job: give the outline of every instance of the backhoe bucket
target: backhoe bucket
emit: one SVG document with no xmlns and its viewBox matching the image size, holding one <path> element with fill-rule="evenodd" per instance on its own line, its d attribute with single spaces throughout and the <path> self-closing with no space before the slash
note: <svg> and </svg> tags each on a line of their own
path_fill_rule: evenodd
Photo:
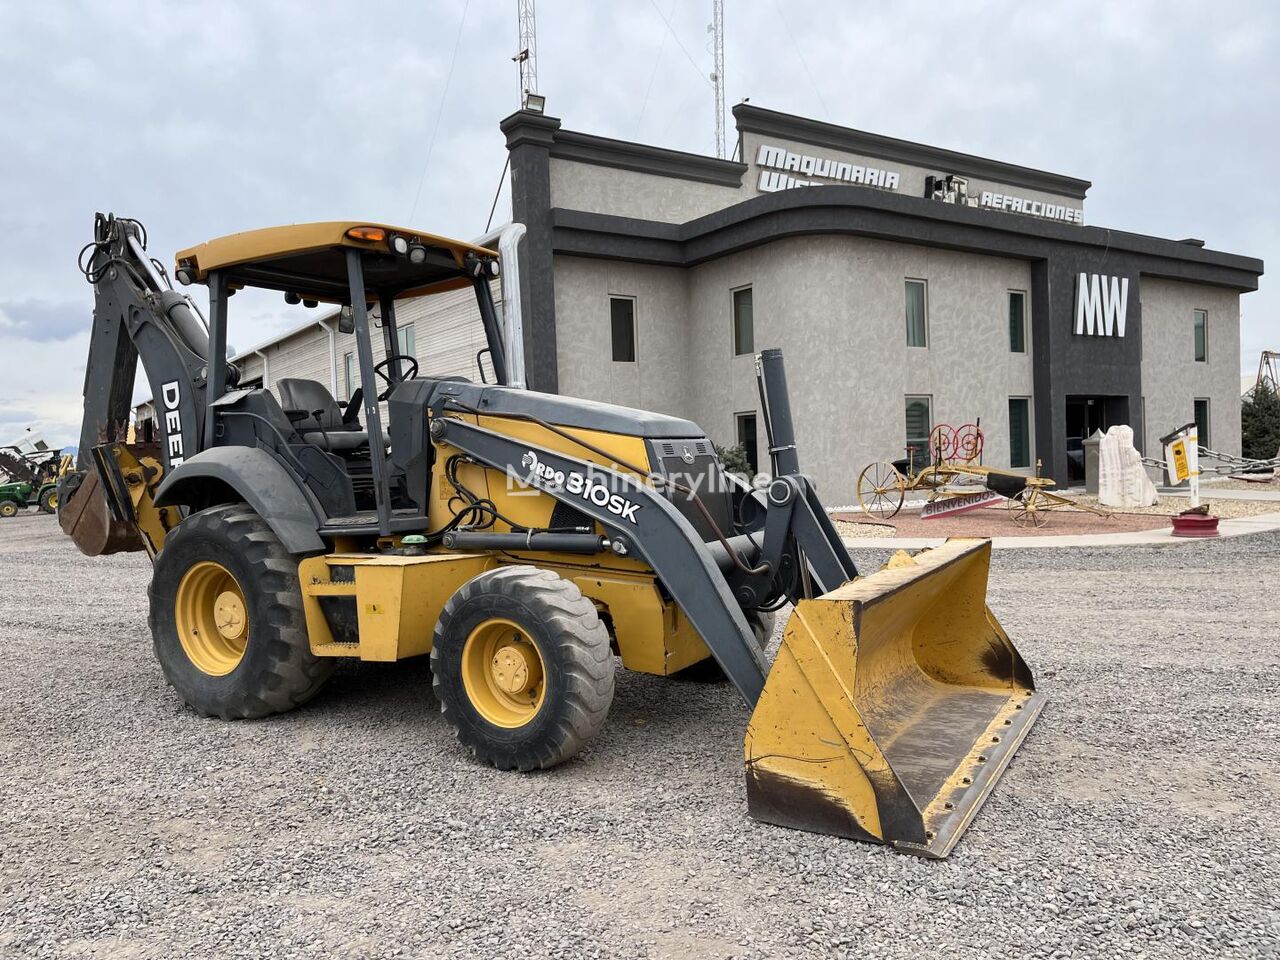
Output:
<svg viewBox="0 0 1280 960">
<path fill-rule="evenodd" d="M 1043 705 L 1027 666 L 985 603 L 991 542 L 957 540 L 910 558 L 901 553 L 882 571 L 847 584 L 819 598 L 798 602 L 750 723 L 745 742 L 748 811 L 757 819 L 794 828 L 889 844 L 902 851 L 933 858 L 947 856 L 1029 732 Z"/>
<path fill-rule="evenodd" d="M 96 556 L 121 552 L 143 550 L 144 546 L 136 528 L 131 522 L 114 518 L 106 493 L 106 489 L 101 483 L 98 469 L 91 465 L 83 474 L 70 474 L 59 483 L 59 500 L 58 517 L 60 526 L 86 556 Z"/>
</svg>

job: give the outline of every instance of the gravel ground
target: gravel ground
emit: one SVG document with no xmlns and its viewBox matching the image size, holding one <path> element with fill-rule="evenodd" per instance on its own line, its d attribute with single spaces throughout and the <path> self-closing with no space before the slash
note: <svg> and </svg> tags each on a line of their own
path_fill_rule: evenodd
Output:
<svg viewBox="0 0 1280 960">
<path fill-rule="evenodd" d="M 1203 489 L 1201 493 L 1201 504 L 1207 503 L 1212 514 L 1223 519 L 1248 517 L 1280 512 L 1280 502 L 1273 500 L 1260 500 L 1214 497 L 1212 489 Z M 1134 516 L 1146 515 L 1171 517 L 1189 508 L 1190 504 L 1189 498 L 1162 494 L 1158 503 L 1152 506 L 1127 508 L 1123 515 Z M 1079 497 L 1080 502 L 1099 507 L 1097 497 Z"/>
<path fill-rule="evenodd" d="M 1203 494 L 1211 495 L 1214 489 L 1219 489 L 1262 492 L 1280 493 L 1280 482 L 1273 476 L 1271 480 L 1263 482 L 1234 478 L 1206 481 L 1202 478 L 1201 490 Z"/>
<path fill-rule="evenodd" d="M 859 520 L 835 519 L 837 531 L 846 537 L 891 537 L 914 538 L 1056 536 L 1115 533 L 1170 528 L 1170 517 L 1132 514 L 1115 514 L 1109 517 L 1101 517 L 1089 512 L 1063 508 L 1047 512 L 1044 526 L 1021 526 L 1015 522 L 1005 502 L 993 506 L 925 519 L 917 512 L 904 512 L 878 525 Z"/>
<path fill-rule="evenodd" d="M 1280 590 L 1280 534 L 1118 551 L 1007 551 L 996 554 L 990 600 L 1051 698 L 1038 727 L 949 861 L 926 862 L 877 847 L 770 827 L 747 818 L 740 766 L 746 711 L 727 686 L 695 686 L 622 673 L 609 723 L 584 756 L 538 775 L 501 774 L 468 761 L 439 716 L 424 663 L 347 666 L 309 707 L 269 721 L 228 723 L 197 718 L 172 695 L 151 655 L 144 617 L 147 564 L 141 556 L 81 559 L 46 516 L 0 521 L 0 566 L 9 571 L 0 616 L 9 663 L 0 683 L 0 957 L 697 957 L 1280 956 L 1280 827 L 1267 811 L 1280 795 L 1280 651 L 1275 642 Z M 855 551 L 865 570 L 888 553 Z"/>
</svg>

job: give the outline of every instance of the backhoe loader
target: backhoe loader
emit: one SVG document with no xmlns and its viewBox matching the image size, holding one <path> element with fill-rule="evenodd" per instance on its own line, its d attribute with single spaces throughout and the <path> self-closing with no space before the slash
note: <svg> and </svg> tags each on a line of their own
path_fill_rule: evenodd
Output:
<svg viewBox="0 0 1280 960">
<path fill-rule="evenodd" d="M 490 248 L 378 223 L 328 222 L 269 228 L 216 239 L 177 253 L 174 278 L 208 288 L 208 320 L 149 255 L 139 222 L 100 214 L 80 264 L 96 295 L 78 470 L 61 481 L 60 524 L 88 555 L 143 549 L 153 558 L 149 624 L 159 664 L 178 695 L 198 713 L 230 719 L 263 717 L 315 697 L 339 657 L 384 662 L 429 655 L 434 694 L 460 742 L 479 760 L 508 771 L 551 767 L 577 754 L 606 721 L 618 667 L 667 677 L 712 671 L 729 678 L 752 712 L 745 736 L 746 800 L 752 816 L 776 824 L 882 843 L 926 857 L 946 857 L 1027 734 L 1043 704 L 1023 660 L 984 602 L 991 544 L 958 540 L 861 577 L 799 464 L 781 352 L 766 349 L 755 360 L 772 467 L 767 485 L 749 485 L 723 471 L 707 434 L 681 418 L 521 389 L 512 373 L 523 343 L 497 313 L 491 291 L 501 258 Z M 344 412 L 321 383 L 285 378 L 270 389 L 243 387 L 226 351 L 228 298 L 247 287 L 280 292 L 289 303 L 330 304 L 355 343 L 361 385 Z M 396 353 L 396 308 L 404 299 L 471 287 L 486 337 L 478 383 L 461 376 L 420 377 L 416 358 Z M 126 442 L 134 372 L 141 359 L 159 419 L 155 435 Z M 773 610 L 794 607 L 772 665 L 765 654 Z M 380 331 L 387 357 L 375 364 L 374 331 Z"/>
</svg>

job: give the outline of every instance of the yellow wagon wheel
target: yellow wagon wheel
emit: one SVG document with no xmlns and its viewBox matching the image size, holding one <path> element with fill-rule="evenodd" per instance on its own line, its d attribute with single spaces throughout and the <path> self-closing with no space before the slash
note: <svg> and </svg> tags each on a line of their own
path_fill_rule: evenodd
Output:
<svg viewBox="0 0 1280 960">
<path fill-rule="evenodd" d="M 1023 499 L 1030 497 L 1027 490 L 1018 496 L 1008 500 L 1008 506 L 1011 516 L 1015 523 L 1024 528 L 1030 527 L 1037 528 L 1043 527 L 1048 521 L 1047 511 L 1030 499 Z"/>
<path fill-rule="evenodd" d="M 892 463 L 885 461 L 876 461 L 864 468 L 858 477 L 857 490 L 859 504 L 867 514 L 887 519 L 896 515 L 900 510 L 905 496 L 906 480 Z"/>
</svg>

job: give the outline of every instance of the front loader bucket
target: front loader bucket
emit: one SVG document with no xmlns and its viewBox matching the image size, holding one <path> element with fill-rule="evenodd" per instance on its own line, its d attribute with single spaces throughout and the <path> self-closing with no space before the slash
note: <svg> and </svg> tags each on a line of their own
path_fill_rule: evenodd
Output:
<svg viewBox="0 0 1280 960">
<path fill-rule="evenodd" d="M 750 723 L 745 744 L 748 811 L 757 819 L 800 829 L 889 844 L 902 851 L 934 858 L 947 856 L 1010 761 L 1044 705 L 1027 666 L 985 603 L 991 546 L 989 541 L 953 541 L 908 559 L 903 553 L 881 572 L 851 582 L 819 598 L 798 602 Z"/>
</svg>

